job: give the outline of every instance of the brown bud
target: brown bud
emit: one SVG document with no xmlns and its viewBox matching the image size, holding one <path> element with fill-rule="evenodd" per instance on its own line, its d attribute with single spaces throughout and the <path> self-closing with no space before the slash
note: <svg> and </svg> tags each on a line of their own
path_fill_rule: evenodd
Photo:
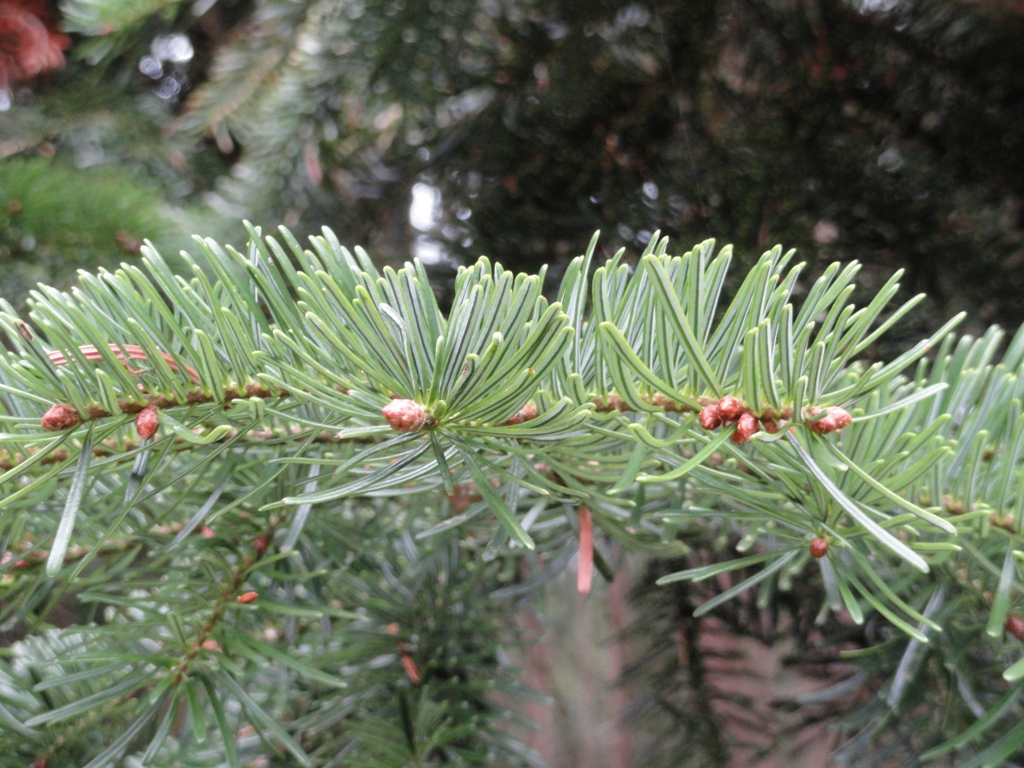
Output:
<svg viewBox="0 0 1024 768">
<path fill-rule="evenodd" d="M 743 405 L 740 400 L 733 396 L 725 396 L 718 401 L 718 410 L 721 417 L 725 422 L 731 422 L 739 418 L 743 410 Z"/>
<path fill-rule="evenodd" d="M 499 426 L 510 426 L 518 424 L 537 418 L 538 414 L 538 410 L 536 404 L 532 402 L 528 402 L 511 417 Z"/>
<path fill-rule="evenodd" d="M 951 495 L 945 495 L 943 498 L 943 506 L 946 511 L 952 514 L 960 515 L 965 513 L 965 508 L 962 500 L 955 500 Z"/>
<path fill-rule="evenodd" d="M 837 430 L 849 425 L 852 421 L 852 416 L 845 409 L 837 407 L 830 408 L 830 416 L 834 419 Z"/>
<path fill-rule="evenodd" d="M 148 439 L 154 436 L 159 426 L 159 413 L 157 407 L 151 404 L 147 406 L 137 414 L 135 424 L 139 436 L 143 439 Z"/>
<path fill-rule="evenodd" d="M 82 420 L 76 409 L 69 405 L 65 404 L 55 404 L 44 414 L 41 420 L 41 426 L 48 431 L 59 431 L 71 428 L 78 425 Z"/>
<path fill-rule="evenodd" d="M 454 511 L 461 513 L 465 512 L 472 504 L 482 500 L 482 496 L 474 492 L 477 490 L 475 485 L 459 484 L 454 486 L 454 493 L 448 497 Z"/>
<path fill-rule="evenodd" d="M 718 404 L 712 404 L 703 408 L 699 414 L 699 424 L 705 429 L 710 430 L 718 428 L 721 424 L 720 410 Z"/>
<path fill-rule="evenodd" d="M 258 556 L 263 556 L 269 548 L 272 541 L 272 536 L 268 534 L 263 534 L 256 537 L 253 544 L 255 552 Z"/>
<path fill-rule="evenodd" d="M 808 425 L 811 430 L 820 434 L 827 434 L 837 429 L 836 419 L 828 412 L 826 415 L 818 419 L 809 421 Z"/>
<path fill-rule="evenodd" d="M 135 237 L 125 230 L 116 230 L 114 237 L 118 244 L 128 253 L 138 253 L 141 249 L 142 243 Z"/>
<path fill-rule="evenodd" d="M 1006 631 L 1022 642 L 1024 642 L 1024 619 L 1015 614 L 1009 614 L 1006 619 L 1005 626 Z"/>
<path fill-rule="evenodd" d="M 815 558 L 819 559 L 827 555 L 829 548 L 829 543 L 825 538 L 817 537 L 812 540 L 809 546 L 810 554 Z"/>
<path fill-rule="evenodd" d="M 761 427 L 767 434 L 775 434 L 779 432 L 779 426 L 777 422 L 768 418 L 762 418 L 761 423 Z"/>
<path fill-rule="evenodd" d="M 382 413 L 392 429 L 397 431 L 410 432 L 422 429 L 427 422 L 427 414 L 421 405 L 412 400 L 406 399 L 395 399 L 382 409 Z"/>
<path fill-rule="evenodd" d="M 751 413 L 742 413 L 737 422 L 736 430 L 733 436 L 734 442 L 740 443 L 749 441 L 750 437 L 757 432 L 759 428 L 757 419 Z"/>
<path fill-rule="evenodd" d="M 992 513 L 989 518 L 991 526 L 999 527 L 1012 533 L 1016 532 L 1014 517 L 1011 513 L 1001 517 L 998 513 Z"/>
<path fill-rule="evenodd" d="M 243 604 L 249 604 L 255 601 L 258 597 L 258 593 L 254 591 L 250 591 L 240 595 L 236 598 L 237 602 Z"/>
<path fill-rule="evenodd" d="M 822 409 L 815 407 L 806 411 L 807 425 L 811 430 L 819 434 L 827 434 L 843 428 L 852 422 L 852 417 L 844 408 L 832 407 L 823 413 Z"/>
</svg>

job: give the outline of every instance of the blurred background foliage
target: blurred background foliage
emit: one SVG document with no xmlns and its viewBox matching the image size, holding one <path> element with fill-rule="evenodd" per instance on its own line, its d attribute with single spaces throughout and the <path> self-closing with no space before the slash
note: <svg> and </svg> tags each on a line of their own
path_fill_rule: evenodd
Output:
<svg viewBox="0 0 1024 768">
<path fill-rule="evenodd" d="M 516 270 L 551 264 L 553 277 L 601 228 L 603 256 L 625 245 L 635 254 L 658 229 L 681 248 L 709 237 L 736 244 L 744 268 L 775 242 L 799 249 L 813 276 L 834 259 L 866 262 L 861 286 L 871 292 L 898 267 L 906 268 L 905 291 L 930 294 L 907 338 L 965 308 L 976 331 L 995 321 L 1015 329 L 1024 319 L 1024 4 L 1017 0 L 592 0 L 0 0 L 0 295 L 19 303 L 35 281 L 69 285 L 75 269 L 132 260 L 146 237 L 167 254 L 187 245 L 192 232 L 238 243 L 241 217 L 269 229 L 284 223 L 300 236 L 326 226 L 385 261 L 425 260 L 443 292 L 454 267 L 483 253 Z M 651 765 L 673 765 L 680 754 L 705 765 L 731 765 L 725 745 L 754 740 L 745 755 L 755 762 L 766 755 L 754 735 L 774 730 L 774 739 L 824 740 L 819 723 L 864 701 L 840 686 L 796 722 L 741 721 L 737 712 L 768 712 L 771 703 L 721 682 L 750 677 L 742 663 L 708 674 L 709 652 L 745 636 L 776 650 L 775 669 L 815 666 L 811 678 L 839 686 L 838 651 L 877 643 L 880 628 L 815 627 L 806 605 L 733 606 L 724 618 L 693 620 L 684 588 L 653 590 L 649 573 L 626 609 L 623 594 L 611 600 L 596 628 L 552 622 L 534 633 L 550 642 L 526 653 L 529 681 L 555 694 L 563 737 L 548 757 L 563 765 L 618 765 L 625 746 L 594 747 L 608 714 L 571 716 L 571 690 L 625 673 L 635 715 L 648 725 L 632 747 Z M 593 638 L 617 636 L 598 675 L 583 662 L 578 678 L 537 672 L 574 657 Z M 899 732 L 871 764 L 904 764 L 914 741 Z M 883 652 L 872 661 L 881 680 L 895 662 Z M 712 528 L 701 553 L 725 546 Z M 923 700 L 915 711 L 922 722 L 938 714 Z M 734 661 L 744 654 L 735 648 L 718 654 Z M 571 599 L 547 596 L 564 609 Z"/>
<path fill-rule="evenodd" d="M 683 245 L 713 236 L 752 257 L 779 241 L 815 261 L 860 259 L 883 275 L 908 267 L 907 291 L 928 291 L 933 321 L 968 307 L 976 324 L 1024 320 L 1024 136 L 1019 129 L 1024 117 L 1024 11 L 1019 0 L 850 0 L 733 0 L 668 2 L 480 0 L 133 0 L 3 0 L 0 25 L 17 10 L 50 31 L 35 42 L 58 54 L 40 67 L 42 52 L 8 44 L 1 75 L 0 159 L 49 155 L 68 171 L 63 190 L 91 188 L 86 170 L 101 165 L 155 191 L 149 223 L 125 234 L 170 242 L 199 228 L 210 236 L 238 239 L 241 216 L 269 228 L 284 223 L 301 235 L 325 224 L 384 259 L 402 261 L 412 253 L 442 268 L 485 253 L 519 269 L 566 262 L 600 228 L 604 251 L 643 246 L 656 229 Z M 4 227 L 3 254 L 27 250 L 17 225 Z M 120 259 L 116 244 L 97 239 L 98 250 Z M 22 167 L 5 170 L 3 196 Z"/>
</svg>

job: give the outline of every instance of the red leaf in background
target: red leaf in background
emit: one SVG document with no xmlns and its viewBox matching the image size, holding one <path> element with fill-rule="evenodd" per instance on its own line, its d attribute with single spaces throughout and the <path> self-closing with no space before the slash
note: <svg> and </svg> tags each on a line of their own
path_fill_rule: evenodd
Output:
<svg viewBox="0 0 1024 768">
<path fill-rule="evenodd" d="M 70 47 L 70 38 L 57 32 L 58 15 L 52 3 L 47 0 L 0 0 L 0 88 L 5 89 L 9 83 L 33 78 L 40 74 L 63 65 L 64 61 L 63 51 Z"/>
</svg>

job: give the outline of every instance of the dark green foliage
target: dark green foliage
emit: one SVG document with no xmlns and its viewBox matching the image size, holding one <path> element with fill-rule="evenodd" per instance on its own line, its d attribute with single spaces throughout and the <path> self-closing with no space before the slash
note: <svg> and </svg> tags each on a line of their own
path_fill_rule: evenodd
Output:
<svg viewBox="0 0 1024 768">
<path fill-rule="evenodd" d="M 171 235 L 172 226 L 162 208 L 162 197 L 154 190 L 140 185 L 109 167 L 83 170 L 68 167 L 57 161 L 38 158 L 33 160 L 10 159 L 0 165 L 0 261 L 4 266 L 4 294 L 12 299 L 23 296 L 38 282 L 55 283 L 67 281 L 78 268 L 95 265 L 100 254 L 109 266 L 137 254 L 144 238 L 159 242 Z"/>
<path fill-rule="evenodd" d="M 628 3 L 364 2 L 102 2 L 70 0 L 62 5 L 68 28 L 79 35 L 77 53 L 98 66 L 56 74 L 55 88 L 18 93 L 2 136 L 28 153 L 44 139 L 72 152 L 92 130 L 125 136 L 104 161 L 143 165 L 177 202 L 185 188 L 209 192 L 214 209 L 273 227 L 282 222 L 305 235 L 325 223 L 394 262 L 425 246 L 465 262 L 487 252 L 532 271 L 543 263 L 566 262 L 576 244 L 598 228 L 606 230 L 606 257 L 620 245 L 642 248 L 655 229 L 687 243 L 717 236 L 753 250 L 784 241 L 819 263 L 857 258 L 871 268 L 863 280 L 873 288 L 897 267 L 908 268 L 909 290 L 929 293 L 929 323 L 972 306 L 980 323 L 1020 324 L 1023 151 L 1015 127 L 1021 123 L 1020 45 L 1024 19 L 1014 2 L 998 0 L 972 5 L 942 2 L 796 4 L 774 0 L 693 0 L 650 6 Z M 196 55 L 148 77 L 138 71 L 158 35 L 188 34 Z M 410 190 L 418 182 L 439 193 L 436 221 L 421 232 L 408 225 Z M 140 136 L 164 153 L 138 152 Z M 177 169 L 159 168 L 173 153 Z"/>
</svg>

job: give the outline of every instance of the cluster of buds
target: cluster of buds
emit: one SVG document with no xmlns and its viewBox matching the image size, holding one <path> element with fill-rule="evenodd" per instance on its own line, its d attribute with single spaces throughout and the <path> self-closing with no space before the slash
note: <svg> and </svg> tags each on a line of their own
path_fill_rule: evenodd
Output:
<svg viewBox="0 0 1024 768">
<path fill-rule="evenodd" d="M 717 402 L 705 405 L 699 414 L 699 422 L 702 427 L 709 430 L 716 429 L 721 426 L 736 426 L 731 438 L 737 444 L 749 441 L 752 435 L 761 430 L 769 434 L 779 433 L 780 427 L 779 416 L 770 410 L 758 416 L 735 396 L 725 396 Z M 845 409 L 838 407 L 820 408 L 815 407 L 804 410 L 805 424 L 812 431 L 822 435 L 840 430 L 852 422 L 852 417 Z M 784 411 L 782 415 L 785 419 L 790 417 L 790 411 Z"/>
<path fill-rule="evenodd" d="M 706 405 L 700 412 L 698 418 L 702 427 L 709 430 L 716 429 L 721 426 L 730 426 L 735 424 L 736 428 L 731 438 L 737 444 L 749 441 L 750 437 L 760 430 L 773 434 L 779 432 L 779 426 L 777 421 L 766 414 L 759 418 L 737 398 L 733 396 L 725 396 L 717 402 Z"/>
<path fill-rule="evenodd" d="M 851 423 L 852 417 L 845 409 L 837 407 L 822 409 L 816 407 L 805 412 L 808 417 L 807 426 L 813 431 L 820 434 L 827 434 L 841 429 Z"/>
</svg>

